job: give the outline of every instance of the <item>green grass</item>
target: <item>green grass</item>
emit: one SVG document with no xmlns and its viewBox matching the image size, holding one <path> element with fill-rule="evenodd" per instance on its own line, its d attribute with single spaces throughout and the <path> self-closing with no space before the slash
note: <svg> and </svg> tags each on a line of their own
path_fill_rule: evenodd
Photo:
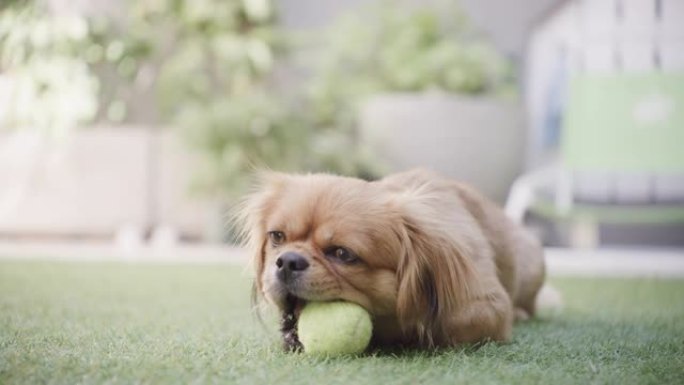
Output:
<svg viewBox="0 0 684 385">
<path fill-rule="evenodd" d="M 321 384 L 395 384 L 436 383 L 453 384 L 520 383 L 561 384 L 565 383 L 664 384 L 684 384 L 684 280 L 554 279 L 553 284 L 565 295 L 566 307 L 564 313 L 517 326 L 512 343 L 427 353 L 421 352 L 378 353 L 354 358 L 320 359 L 280 352 L 276 328 L 260 326 L 249 310 L 249 279 L 242 268 L 227 266 L 156 266 L 148 265 L 17 262 L 0 261 L 0 384 L 81 383 L 140 383 Z"/>
</svg>

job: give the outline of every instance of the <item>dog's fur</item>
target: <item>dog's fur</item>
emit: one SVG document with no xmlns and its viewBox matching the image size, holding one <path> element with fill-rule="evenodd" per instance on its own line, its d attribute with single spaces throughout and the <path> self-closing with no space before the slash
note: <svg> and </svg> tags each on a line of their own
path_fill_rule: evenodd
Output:
<svg viewBox="0 0 684 385">
<path fill-rule="evenodd" d="M 324 174 L 294 175 L 269 172 L 263 174 L 258 189 L 246 201 L 240 212 L 256 272 L 255 291 L 280 309 L 290 326 L 285 332 L 286 345 L 296 349 L 296 310 L 306 301 L 346 300 L 361 305 L 373 316 L 373 342 L 385 345 L 407 345 L 429 348 L 490 340 L 505 341 L 510 338 L 514 319 L 527 318 L 535 314 L 535 298 L 542 285 L 545 273 L 542 250 L 538 242 L 509 220 L 498 207 L 465 185 L 425 170 L 412 170 L 372 182 Z M 276 260 L 286 252 L 294 252 L 306 259 L 310 266 L 291 281 L 285 282 L 277 278 Z M 331 251 L 343 246 L 359 258 L 349 263 L 338 259 Z M 285 238 L 275 244 L 268 234 L 274 231 L 282 232 Z"/>
</svg>

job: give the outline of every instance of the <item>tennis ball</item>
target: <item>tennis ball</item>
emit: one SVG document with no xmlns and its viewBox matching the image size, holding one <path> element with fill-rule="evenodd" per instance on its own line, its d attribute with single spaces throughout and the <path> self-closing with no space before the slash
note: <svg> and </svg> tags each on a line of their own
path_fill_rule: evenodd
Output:
<svg viewBox="0 0 684 385">
<path fill-rule="evenodd" d="M 301 312 L 298 322 L 298 336 L 306 354 L 333 356 L 362 353 L 370 342 L 372 331 L 372 324 L 370 314 L 361 306 L 347 302 L 336 301 L 334 302 L 313 302 L 307 303 Z"/>
</svg>

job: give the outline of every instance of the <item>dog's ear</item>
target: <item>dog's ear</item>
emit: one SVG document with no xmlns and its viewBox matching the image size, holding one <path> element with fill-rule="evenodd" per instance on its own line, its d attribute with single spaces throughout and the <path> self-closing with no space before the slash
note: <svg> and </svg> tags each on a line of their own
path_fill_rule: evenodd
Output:
<svg viewBox="0 0 684 385">
<path fill-rule="evenodd" d="M 264 249 L 267 239 L 266 221 L 268 214 L 277 202 L 277 196 L 288 179 L 286 174 L 269 171 L 260 171 L 255 174 L 255 181 L 252 192 L 245 197 L 236 208 L 233 217 L 235 227 L 242 245 L 250 254 L 255 273 L 255 293 L 258 297 L 262 292 L 261 276 L 264 268 Z"/>
<path fill-rule="evenodd" d="M 434 346 L 442 340 L 447 332 L 449 319 L 466 303 L 477 294 L 477 283 L 474 276 L 475 272 L 467 240 L 469 224 L 454 224 L 453 216 L 458 215 L 459 207 L 442 200 L 440 194 L 432 194 L 424 188 L 424 190 L 402 195 L 399 205 L 402 221 L 398 231 L 402 246 L 402 251 L 397 270 L 398 285 L 397 312 L 400 324 L 405 333 L 417 337 L 420 343 L 427 346 Z M 451 220 L 444 220 L 446 215 L 451 216 Z"/>
</svg>

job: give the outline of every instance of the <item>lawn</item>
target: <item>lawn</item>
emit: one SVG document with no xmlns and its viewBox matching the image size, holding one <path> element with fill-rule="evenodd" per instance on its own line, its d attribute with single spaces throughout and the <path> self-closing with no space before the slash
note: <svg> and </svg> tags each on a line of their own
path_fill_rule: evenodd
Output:
<svg viewBox="0 0 684 385">
<path fill-rule="evenodd" d="M 248 276 L 241 267 L 223 265 L 203 266 L 170 266 L 105 263 L 57 263 L 0 261 L 0 384 L 157 383 L 296 384 L 430 384 L 543 383 L 684 384 L 684 281 L 639 279 L 553 279 L 553 283 L 563 294 L 567 305 L 563 313 L 517 326 L 512 343 L 434 352 L 381 352 L 354 358 L 320 359 L 280 352 L 277 333 L 267 316 L 263 327 L 250 312 Z"/>
</svg>

